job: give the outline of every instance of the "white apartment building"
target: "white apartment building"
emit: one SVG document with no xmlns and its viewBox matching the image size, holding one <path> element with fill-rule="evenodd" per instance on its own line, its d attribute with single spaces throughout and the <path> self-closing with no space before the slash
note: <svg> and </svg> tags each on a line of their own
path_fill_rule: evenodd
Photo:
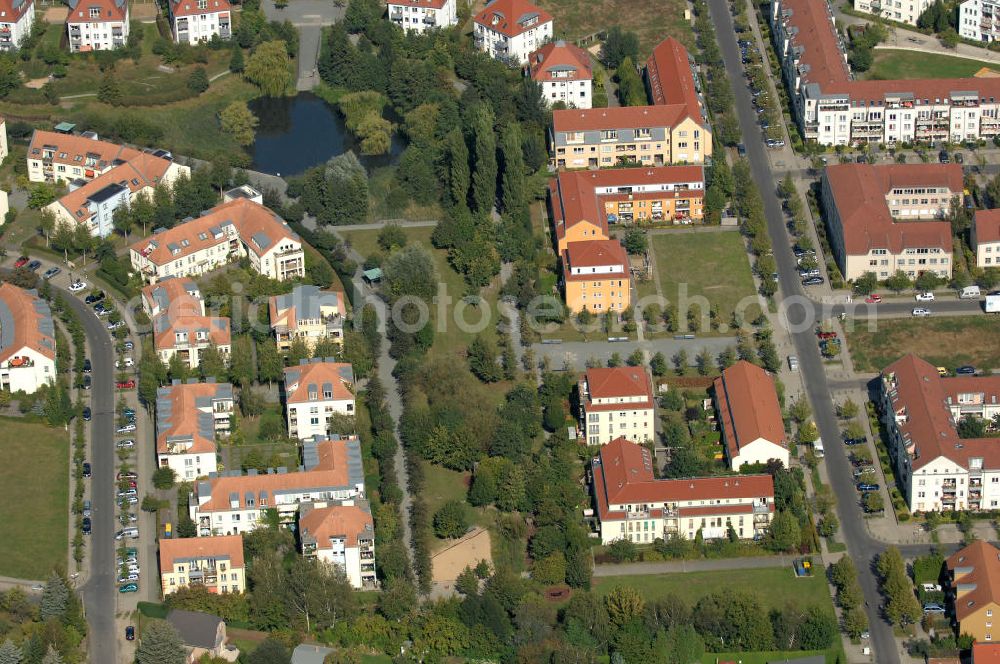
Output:
<svg viewBox="0 0 1000 664">
<path fill-rule="evenodd" d="M 915 26 L 920 15 L 932 4 L 933 0 L 854 0 L 854 10 L 875 15 L 883 19 Z"/>
<path fill-rule="evenodd" d="M 343 342 L 344 308 L 344 296 L 342 292 L 320 290 L 317 286 L 306 284 L 295 286 L 291 293 L 269 298 L 269 315 L 270 325 L 279 351 L 287 351 L 295 339 L 301 339 L 312 352 L 317 342 L 328 338 L 339 344 Z"/>
<path fill-rule="evenodd" d="M 436 28 L 446 28 L 457 24 L 456 0 L 387 0 L 387 12 L 390 20 L 408 31 L 422 32 Z"/>
<path fill-rule="evenodd" d="M 543 99 L 548 106 L 562 101 L 567 108 L 592 109 L 592 89 L 593 73 L 589 54 L 575 45 L 560 40 L 555 42 L 549 42 L 528 55 L 528 72 L 532 79 L 540 85 Z"/>
<path fill-rule="evenodd" d="M 544 10 L 523 0 L 491 0 L 474 18 L 474 42 L 476 47 L 492 57 L 516 66 L 522 66 L 527 63 L 529 54 L 539 48 L 553 37 L 553 17 Z"/>
<path fill-rule="evenodd" d="M 58 131 L 34 130 L 27 154 L 28 177 L 30 182 L 69 182 L 80 179 L 90 181 L 125 162 L 131 161 L 143 153 L 136 149 L 100 140 L 95 132 L 71 133 L 76 125 L 63 123 L 57 126 Z M 159 150 L 149 153 L 154 156 L 171 159 L 170 152 Z"/>
<path fill-rule="evenodd" d="M 276 508 L 284 523 L 292 523 L 301 503 L 308 501 L 338 501 L 365 498 L 364 473 L 359 440 L 355 435 L 349 438 L 319 439 L 304 442 L 302 449 L 303 459 L 302 466 L 296 471 L 290 472 L 284 467 L 269 469 L 267 473 L 230 471 L 197 482 L 189 504 L 190 516 L 197 526 L 199 537 L 227 534 L 242 534 L 255 528 L 266 510 Z"/>
<path fill-rule="evenodd" d="M 852 281 L 871 271 L 881 281 L 902 270 L 912 280 L 927 270 L 947 280 L 952 274 L 952 242 L 951 225 L 946 219 L 954 199 L 963 193 L 963 171 L 958 164 L 892 164 L 878 165 L 856 164 L 836 164 L 825 168 L 822 183 L 822 203 L 827 221 L 831 248 L 843 276 Z"/>
<path fill-rule="evenodd" d="M 249 198 L 236 197 L 210 210 L 201 217 L 178 225 L 168 230 L 158 229 L 150 236 L 130 246 L 130 257 L 133 268 L 141 273 L 145 281 L 152 283 L 169 276 L 196 276 L 244 257 L 248 257 L 251 269 L 272 279 L 285 280 L 305 276 L 304 255 L 300 238 L 287 224 L 269 209 Z"/>
<path fill-rule="evenodd" d="M 176 354 L 187 368 L 194 369 L 201 364 L 201 353 L 214 346 L 225 359 L 229 357 L 231 350 L 231 320 L 227 317 L 220 317 L 166 313 L 158 316 L 152 320 L 154 348 L 161 360 L 167 365 Z"/>
<path fill-rule="evenodd" d="M 994 267 L 1000 267 L 1000 208 L 990 210 L 980 210 L 976 211 L 971 237 L 971 245 L 976 257 L 976 265 L 981 268 Z"/>
<path fill-rule="evenodd" d="M 243 593 L 246 589 L 246 578 L 242 535 L 187 538 L 160 538 L 159 543 L 159 556 L 162 592 L 164 597 L 186 587 L 202 586 L 212 593 Z"/>
<path fill-rule="evenodd" d="M 579 399 L 581 410 L 581 427 L 585 434 L 588 445 L 604 445 L 621 436 L 641 443 L 655 440 L 655 404 L 651 380 L 642 367 L 589 368 L 578 383 Z"/>
<path fill-rule="evenodd" d="M 218 467 L 216 438 L 229 435 L 234 403 L 232 384 L 211 382 L 199 383 L 193 380 L 183 384 L 175 380 L 172 385 L 157 390 L 156 437 L 158 467 L 168 467 L 173 469 L 179 481 L 191 481 L 217 471 Z"/>
<path fill-rule="evenodd" d="M 111 50 L 124 47 L 129 35 L 129 9 L 127 0 L 68 0 L 69 6 L 66 22 L 71 52 L 91 52 L 97 50 Z"/>
<path fill-rule="evenodd" d="M 34 393 L 41 385 L 55 382 L 56 370 L 55 364 L 56 350 L 53 320 L 49 304 L 37 296 L 37 292 L 24 290 L 4 281 L 0 286 L 0 389 L 15 392 Z"/>
<path fill-rule="evenodd" d="M 1000 449 L 995 438 L 959 438 L 956 427 L 959 420 L 966 416 L 991 419 L 1000 413 L 1000 375 L 941 377 L 933 365 L 913 355 L 907 355 L 882 370 L 880 416 L 888 431 L 890 455 L 900 482 L 905 488 L 906 499 L 912 512 L 956 510 L 995 510 L 1000 508 Z"/>
<path fill-rule="evenodd" d="M 740 539 L 757 539 L 765 535 L 775 510 L 773 481 L 770 475 L 741 475 L 695 478 L 655 479 L 652 455 L 648 449 L 623 438 L 618 438 L 603 447 L 591 463 L 591 487 L 595 514 L 599 520 L 601 544 L 607 545 L 622 539 L 644 544 L 673 537 L 695 540 L 699 534 L 706 540 L 728 537 L 730 526 Z"/>
<path fill-rule="evenodd" d="M 298 528 L 303 556 L 316 558 L 343 571 L 352 587 L 359 590 L 371 590 L 376 588 L 374 525 L 370 507 L 366 500 L 358 499 L 327 503 L 303 502 L 300 507 Z"/>
<path fill-rule="evenodd" d="M 304 441 L 329 434 L 329 420 L 334 413 L 355 416 L 354 376 L 351 364 L 315 358 L 310 360 L 302 360 L 298 366 L 284 368 L 284 395 L 289 436 Z"/>
<path fill-rule="evenodd" d="M 822 0 L 777 0 L 771 4 L 772 35 L 792 102 L 793 111 L 806 139 L 826 145 L 844 145 L 856 143 L 880 143 L 960 141 L 992 137 L 1000 133 L 1000 78 L 980 78 L 892 80 L 857 80 L 852 78 L 845 51 L 838 35 L 827 3 Z"/>
<path fill-rule="evenodd" d="M 6 119 L 0 115 L 0 163 L 6 158 L 9 153 L 8 141 L 6 123 Z"/>
<path fill-rule="evenodd" d="M 168 4 L 173 35 L 175 43 L 195 44 L 208 41 L 217 35 L 220 39 L 227 40 L 232 37 L 232 9 L 229 0 L 169 0 Z"/>
<path fill-rule="evenodd" d="M 35 20 L 35 13 L 34 0 L 0 0 L 0 52 L 10 51 L 19 47 L 25 38 L 29 36 Z"/>
<path fill-rule="evenodd" d="M 1000 34 L 1000 3 L 990 0 L 966 0 L 959 5 L 958 33 L 962 38 L 989 43 L 996 40 Z"/>
</svg>

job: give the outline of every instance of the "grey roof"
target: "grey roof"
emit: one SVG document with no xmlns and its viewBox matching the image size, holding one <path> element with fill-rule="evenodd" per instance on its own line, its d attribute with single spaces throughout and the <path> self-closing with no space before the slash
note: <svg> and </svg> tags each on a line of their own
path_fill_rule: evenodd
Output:
<svg viewBox="0 0 1000 664">
<path fill-rule="evenodd" d="M 272 244 L 272 242 L 269 236 L 263 232 L 258 232 L 253 234 L 252 239 L 258 248 L 265 250 Z"/>
<path fill-rule="evenodd" d="M 156 306 L 161 309 L 165 310 L 169 308 L 170 302 L 169 298 L 163 285 L 166 281 L 179 278 L 172 276 L 168 276 L 160 280 L 150 292 L 150 296 Z M 183 277 L 185 291 L 195 297 L 200 297 L 200 292 L 194 281 Z"/>
<path fill-rule="evenodd" d="M 212 650 L 216 644 L 216 636 L 219 624 L 224 622 L 220 617 L 205 613 L 175 609 L 168 614 L 166 620 L 176 628 L 185 645 L 199 647 Z"/>
<path fill-rule="evenodd" d="M 215 419 L 212 410 L 212 399 L 233 399 L 233 386 L 228 383 L 215 384 L 215 392 L 214 397 L 200 396 L 195 398 L 195 407 L 199 409 L 197 420 L 197 434 L 204 438 L 213 439 L 215 435 Z M 157 390 L 156 410 L 157 414 L 156 421 L 157 436 L 163 434 L 173 426 L 173 407 L 172 394 L 177 384 L 166 387 L 162 387 Z M 177 441 L 190 440 L 195 432 L 185 432 L 178 435 L 171 436 L 167 439 L 171 442 Z M 200 409 L 208 409 L 207 413 Z"/>
<path fill-rule="evenodd" d="M 326 656 L 334 652 L 334 649 L 318 645 L 304 644 L 297 645 L 292 653 L 290 664 L 323 664 Z"/>
<path fill-rule="evenodd" d="M 360 443 L 358 437 L 344 437 L 336 435 L 329 436 L 315 435 L 312 440 L 303 442 L 303 466 L 305 470 L 310 470 L 318 465 L 319 459 L 317 447 L 320 442 L 331 440 L 344 440 L 347 453 L 348 479 L 348 486 L 353 486 L 364 483 L 364 472 L 361 455 Z"/>
<path fill-rule="evenodd" d="M 286 310 L 293 306 L 296 308 L 296 316 L 297 320 L 312 319 L 319 319 L 321 307 L 325 305 L 340 305 L 340 298 L 336 293 L 329 291 L 323 291 L 314 285 L 305 284 L 294 287 L 291 293 L 276 297 L 276 308 L 280 311 Z"/>
<path fill-rule="evenodd" d="M 97 203 L 101 203 L 120 195 L 124 192 L 128 191 L 126 187 L 117 183 L 112 183 L 91 194 L 88 198 L 90 200 Z"/>
</svg>

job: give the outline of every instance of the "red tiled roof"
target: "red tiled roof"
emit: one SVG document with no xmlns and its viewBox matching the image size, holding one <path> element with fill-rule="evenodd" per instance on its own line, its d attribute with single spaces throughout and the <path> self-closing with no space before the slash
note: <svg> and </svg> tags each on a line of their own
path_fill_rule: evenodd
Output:
<svg viewBox="0 0 1000 664">
<path fill-rule="evenodd" d="M 977 613 L 992 604 L 1000 604 L 1000 551 L 991 544 L 982 540 L 977 540 L 949 557 L 946 561 L 947 568 L 955 575 L 953 586 L 974 584 L 973 589 L 956 598 L 954 602 L 956 618 L 961 621 Z M 971 571 L 961 569 L 972 567 Z"/>
<path fill-rule="evenodd" d="M 284 368 L 284 378 L 287 404 L 304 403 L 315 400 L 354 400 L 352 365 L 348 363 L 311 361 L 306 363 Z M 332 396 L 328 398 L 323 396 L 324 386 L 329 386 Z M 315 391 L 318 399 L 309 399 L 309 391 Z"/>
<path fill-rule="evenodd" d="M 952 248 L 951 225 L 944 221 L 893 220 L 885 197 L 893 187 L 946 187 L 955 195 L 963 190 L 962 167 L 956 164 L 903 164 L 881 165 L 857 164 L 837 164 L 826 167 L 825 173 L 843 229 L 845 251 L 849 255 L 866 255 L 873 249 L 886 249 L 897 255 L 907 248 L 939 247 L 950 254 Z"/>
<path fill-rule="evenodd" d="M 3 339 L 9 339 L 10 343 L 0 348 L 0 362 L 5 362 L 26 347 L 50 359 L 55 360 L 55 341 L 52 335 L 53 323 L 48 305 L 36 295 L 9 283 L 0 283 L 0 301 L 9 310 L 13 323 L 13 331 L 3 331 Z"/>
<path fill-rule="evenodd" d="M 132 148 L 79 135 L 75 135 L 39 130 L 34 130 L 28 150 L 28 159 L 42 159 L 43 147 L 52 147 L 54 152 L 53 162 L 97 171 L 101 171 L 111 166 L 115 160 L 128 161 L 138 156 L 141 152 Z M 87 158 L 94 156 L 95 165 L 87 166 Z"/>
<path fill-rule="evenodd" d="M 208 330 L 208 339 L 206 343 L 211 343 L 217 346 L 231 346 L 231 334 L 230 319 L 227 317 L 172 315 L 169 313 L 158 315 L 154 321 L 154 346 L 157 351 L 175 347 L 175 332 L 187 332 L 188 336 L 187 344 L 203 343 L 196 340 L 196 332 L 202 330 Z"/>
<path fill-rule="evenodd" d="M 221 383 L 184 383 L 163 388 L 158 396 L 158 401 L 162 398 L 169 400 L 169 422 L 163 422 L 167 418 L 162 414 L 158 416 L 156 442 L 158 454 L 168 454 L 168 439 L 180 436 L 191 437 L 192 445 L 182 454 L 198 454 L 215 452 L 217 447 L 214 435 L 214 427 L 212 437 L 203 436 L 204 428 L 198 424 L 201 417 L 215 417 L 200 412 L 196 403 L 199 398 L 214 399 L 219 393 Z M 232 395 L 232 387 L 227 385 L 227 394 Z M 169 424 L 169 428 L 160 427 L 164 423 Z"/>
<path fill-rule="evenodd" d="M 532 79 L 539 82 L 552 82 L 586 80 L 592 80 L 593 76 L 590 56 L 587 52 L 573 44 L 562 41 L 548 43 L 528 55 L 528 65 Z M 570 72 L 569 75 L 554 76 L 554 72 Z"/>
<path fill-rule="evenodd" d="M 668 127 L 673 127 L 686 117 L 690 116 L 699 119 L 683 104 L 669 104 L 665 105 L 617 107 L 586 109 L 569 109 L 553 111 L 553 132 L 595 131 L 605 129 Z"/>
<path fill-rule="evenodd" d="M 328 549 L 332 546 L 330 542 L 330 538 L 345 538 L 345 547 L 357 547 L 359 537 L 363 535 L 370 539 L 374 533 L 373 519 L 370 510 L 366 510 L 356 505 L 333 505 L 326 507 L 313 509 L 299 519 L 299 527 L 303 534 L 309 534 L 317 541 L 317 549 Z"/>
<path fill-rule="evenodd" d="M 544 10 L 524 0 L 492 0 L 475 16 L 474 21 L 491 30 L 499 32 L 509 37 L 514 37 L 532 28 L 553 20 L 551 15 Z M 537 17 L 537 21 L 526 27 L 522 24 L 533 16 Z"/>
<path fill-rule="evenodd" d="M 171 277 L 146 286 L 142 290 L 144 303 L 149 311 L 154 311 L 163 304 L 156 300 L 160 297 L 165 297 L 168 303 L 167 307 L 154 314 L 158 315 L 165 313 L 173 316 L 204 315 L 204 304 L 202 300 L 192 294 L 200 291 L 192 279 L 177 277 Z"/>
<path fill-rule="evenodd" d="M 173 573 L 174 561 L 207 559 L 211 558 L 220 559 L 228 557 L 230 568 L 241 568 L 245 567 L 242 535 L 219 536 L 169 539 L 163 537 L 159 541 L 159 553 L 161 573 Z"/>
<path fill-rule="evenodd" d="M 627 367 L 588 368 L 584 376 L 587 383 L 587 390 L 591 399 L 599 399 L 625 397 L 644 396 L 651 400 L 653 396 L 651 381 L 645 370 L 640 367 Z"/>
<path fill-rule="evenodd" d="M 67 23 L 89 23 L 112 22 L 122 22 L 127 20 L 128 10 L 127 0 L 70 0 L 70 9 L 67 16 Z M 90 11 L 94 8 L 99 8 L 99 17 L 92 17 Z"/>
<path fill-rule="evenodd" d="M 23 0 L 19 2 L 16 0 L 0 0 L 0 12 L 2 12 L 3 22 L 17 23 L 24 15 L 33 4 L 33 0 Z"/>
<path fill-rule="evenodd" d="M 725 370 L 714 384 L 716 401 L 730 460 L 739 457 L 741 447 L 761 438 L 782 447 L 787 447 L 784 424 L 773 381 L 763 369 L 746 361 L 742 360 Z"/>
<path fill-rule="evenodd" d="M 172 164 L 172 161 L 147 153 L 140 153 L 125 163 L 114 167 L 59 199 L 60 203 L 77 223 L 89 221 L 91 214 L 87 202 L 90 197 L 106 187 L 116 184 L 126 187 L 131 195 L 147 187 L 152 188 L 160 181 Z"/>
<path fill-rule="evenodd" d="M 1000 241 L 1000 208 L 987 210 L 978 210 L 975 214 L 975 238 L 977 243 L 996 242 Z"/>
<path fill-rule="evenodd" d="M 443 8 L 447 1 L 448 0 L 387 0 L 387 6 L 404 6 L 422 8 L 430 8 L 439 10 Z"/>
<path fill-rule="evenodd" d="M 227 12 L 231 10 L 231 3 L 227 0 L 207 0 L 206 8 L 202 9 L 198 9 L 198 0 L 172 0 L 168 3 L 172 16 L 181 17 L 223 12 Z"/>
<path fill-rule="evenodd" d="M 972 648 L 972 664 L 1000 664 L 1000 644 L 996 643 L 976 642 Z"/>
<path fill-rule="evenodd" d="M 933 365 L 914 355 L 908 354 L 885 368 L 882 377 L 894 376 L 895 390 L 891 403 L 898 416 L 906 416 L 897 426 L 903 439 L 909 443 L 908 450 L 912 456 L 911 467 L 916 470 L 941 457 L 946 458 L 963 468 L 969 468 L 969 458 L 982 458 L 984 468 L 995 469 L 1000 467 L 1000 446 L 995 438 L 975 439 L 959 439 L 946 398 L 954 390 L 948 385 L 961 380 L 962 391 L 983 392 L 997 391 L 998 376 L 946 378 L 940 376 Z"/>
<path fill-rule="evenodd" d="M 692 111 L 700 106 L 687 50 L 681 43 L 672 37 L 668 37 L 655 47 L 647 63 L 646 69 L 654 104 L 683 104 L 688 106 Z"/>
<path fill-rule="evenodd" d="M 569 242 L 563 254 L 563 265 L 564 279 L 571 281 L 628 277 L 628 260 L 626 252 L 618 240 L 591 240 L 579 242 Z M 618 265 L 622 266 L 621 270 L 610 273 L 575 275 L 571 274 L 571 268 L 611 266 Z"/>
<path fill-rule="evenodd" d="M 640 503 L 659 504 L 689 501 L 766 498 L 773 510 L 773 481 L 770 475 L 737 475 L 713 477 L 670 479 L 655 479 L 649 450 L 623 438 L 618 438 L 603 447 L 593 463 L 593 479 L 601 519 L 614 518 L 620 513 L 611 511 L 608 506 Z M 740 513 L 746 508 L 733 504 L 718 504 L 712 507 L 717 514 Z M 696 509 L 700 506 L 680 507 L 685 510 Z"/>
</svg>

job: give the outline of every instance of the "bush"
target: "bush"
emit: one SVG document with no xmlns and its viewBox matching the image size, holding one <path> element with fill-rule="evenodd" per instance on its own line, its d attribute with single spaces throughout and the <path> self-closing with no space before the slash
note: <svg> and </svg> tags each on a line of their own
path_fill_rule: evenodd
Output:
<svg viewBox="0 0 1000 664">
<path fill-rule="evenodd" d="M 153 483 L 155 488 L 163 490 L 172 488 L 176 478 L 176 473 L 171 467 L 158 467 L 153 475 Z"/>
<path fill-rule="evenodd" d="M 469 527 L 469 517 L 465 504 L 455 499 L 446 503 L 433 515 L 433 527 L 435 535 L 440 538 L 458 538 L 465 534 Z"/>
<path fill-rule="evenodd" d="M 617 563 L 628 562 L 633 562 L 639 558 L 639 553 L 637 547 L 631 540 L 625 539 L 619 539 L 612 542 L 608 549 L 609 556 Z"/>
</svg>

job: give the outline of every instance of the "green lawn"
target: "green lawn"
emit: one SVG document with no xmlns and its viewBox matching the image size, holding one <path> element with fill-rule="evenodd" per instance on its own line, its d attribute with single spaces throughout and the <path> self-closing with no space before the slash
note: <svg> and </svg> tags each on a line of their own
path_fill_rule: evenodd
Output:
<svg viewBox="0 0 1000 664">
<path fill-rule="evenodd" d="M 991 316 L 962 316 L 921 319 L 879 319 L 875 331 L 868 331 L 865 321 L 856 321 L 854 330 L 848 330 L 848 348 L 857 371 L 877 372 L 906 353 L 914 353 L 934 365 L 950 369 L 970 363 L 981 370 L 1000 367 L 1000 327 Z"/>
<path fill-rule="evenodd" d="M 741 235 L 735 232 L 721 232 L 701 233 L 677 232 L 678 233 L 651 235 L 651 248 L 655 252 L 657 272 L 664 299 L 678 306 L 684 293 L 689 302 L 700 296 L 719 309 L 719 322 L 729 326 L 734 309 L 741 311 L 744 321 L 753 320 L 760 311 L 747 255 Z M 655 292 L 655 284 L 647 283 L 640 286 L 640 295 Z M 697 329 L 696 333 L 704 336 L 716 333 L 708 329 Z M 697 299 L 690 308 L 698 313 Z"/>
<path fill-rule="evenodd" d="M 874 51 L 874 63 L 867 75 L 867 79 L 882 79 L 889 80 L 923 78 L 955 78 L 970 77 L 989 63 L 941 54 L 888 49 L 879 49 Z"/>
<path fill-rule="evenodd" d="M 65 568 L 67 562 L 69 503 L 69 436 L 65 430 L 51 428 L 41 423 L 30 423 L 14 418 L 0 418 L 0 447 L 6 460 L 0 472 L 0 575 L 44 581 L 55 567 Z"/>
<path fill-rule="evenodd" d="M 694 37 L 691 23 L 684 18 L 686 3 L 681 0 L 608 0 L 598 3 L 581 0 L 540 0 L 539 5 L 555 16 L 555 37 L 576 40 L 617 25 L 623 29 L 637 33 L 640 39 L 640 58 L 643 62 L 649 55 L 653 47 L 668 36 L 673 36 L 690 49 L 694 49 Z"/>
</svg>

